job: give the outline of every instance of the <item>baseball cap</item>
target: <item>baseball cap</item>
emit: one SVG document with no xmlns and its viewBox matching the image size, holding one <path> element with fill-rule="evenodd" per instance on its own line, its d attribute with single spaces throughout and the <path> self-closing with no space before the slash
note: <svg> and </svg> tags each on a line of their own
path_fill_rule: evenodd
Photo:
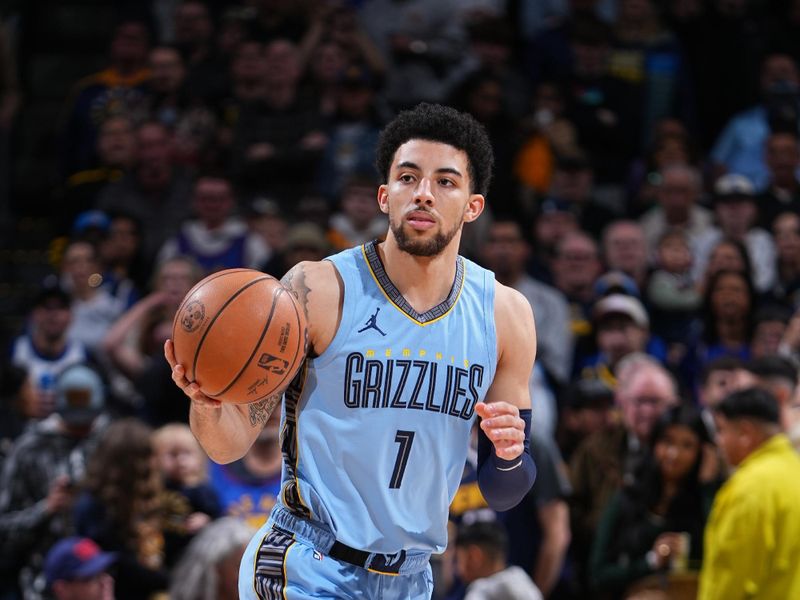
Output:
<svg viewBox="0 0 800 600">
<path fill-rule="evenodd" d="M 635 297 L 623 294 L 612 294 L 603 298 L 596 303 L 593 310 L 593 317 L 596 322 L 609 315 L 615 314 L 627 316 L 638 326 L 644 328 L 649 328 L 649 319 L 646 310 L 640 301 Z"/>
<path fill-rule="evenodd" d="M 281 212 L 279 204 L 273 199 L 266 197 L 260 196 L 253 199 L 247 207 L 247 214 L 252 217 L 263 216 L 279 216 Z"/>
<path fill-rule="evenodd" d="M 714 186 L 714 198 L 718 201 L 723 201 L 731 199 L 752 198 L 755 196 L 755 189 L 753 184 L 746 176 L 733 173 L 729 173 L 718 178 Z"/>
<path fill-rule="evenodd" d="M 49 550 L 44 563 L 44 571 L 48 586 L 59 580 L 76 580 L 90 578 L 107 570 L 117 559 L 116 553 L 110 552 L 103 552 L 95 542 L 88 538 L 70 537 L 59 541 Z"/>
<path fill-rule="evenodd" d="M 60 284 L 55 277 L 48 277 L 42 285 L 33 300 L 32 306 L 35 308 L 43 306 L 54 300 L 58 302 L 60 306 L 67 308 L 71 305 L 71 296 Z"/>
<path fill-rule="evenodd" d="M 553 196 L 549 196 L 540 201 L 538 215 L 549 215 L 561 213 L 565 213 L 575 215 L 575 210 L 573 206 L 569 201 Z"/>
<path fill-rule="evenodd" d="M 88 230 L 98 230 L 102 232 L 108 231 L 110 224 L 110 219 L 104 212 L 97 210 L 89 210 L 81 213 L 77 216 L 73 224 L 72 231 L 73 235 L 80 235 L 84 233 Z"/>
<path fill-rule="evenodd" d="M 600 298 L 614 294 L 622 294 L 640 298 L 639 288 L 634 279 L 621 271 L 610 271 L 597 278 L 594 285 L 595 298 Z"/>
<path fill-rule="evenodd" d="M 103 383 L 100 377 L 94 370 L 82 364 L 78 364 L 68 367 L 60 373 L 56 381 L 55 390 L 56 395 L 55 410 L 67 424 L 77 426 L 89 425 L 95 417 L 99 415 L 105 405 L 105 393 Z"/>
<path fill-rule="evenodd" d="M 326 252 L 330 249 L 323 230 L 315 224 L 306 222 L 295 225 L 288 230 L 286 240 L 286 248 L 290 250 L 302 247 L 307 247 Z"/>
</svg>

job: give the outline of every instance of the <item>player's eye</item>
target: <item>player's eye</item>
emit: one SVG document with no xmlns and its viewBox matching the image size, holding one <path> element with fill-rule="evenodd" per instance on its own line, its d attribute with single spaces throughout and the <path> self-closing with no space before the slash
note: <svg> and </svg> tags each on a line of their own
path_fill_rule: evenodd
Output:
<svg viewBox="0 0 800 600">
<path fill-rule="evenodd" d="M 404 183 L 409 183 L 413 182 L 414 178 L 411 174 L 404 174 L 399 177 L 400 181 Z"/>
<path fill-rule="evenodd" d="M 448 179 L 439 179 L 439 184 L 445 187 L 448 187 L 456 185 L 455 184 L 452 180 Z"/>
</svg>

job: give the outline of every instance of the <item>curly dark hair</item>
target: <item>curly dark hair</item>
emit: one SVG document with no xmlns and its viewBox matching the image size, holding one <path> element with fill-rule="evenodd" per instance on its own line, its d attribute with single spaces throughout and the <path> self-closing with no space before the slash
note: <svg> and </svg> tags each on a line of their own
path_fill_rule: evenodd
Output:
<svg viewBox="0 0 800 600">
<path fill-rule="evenodd" d="M 152 458 L 154 453 L 151 428 L 136 418 L 124 418 L 110 424 L 101 437 L 97 447 L 89 459 L 84 487 L 105 509 L 110 524 L 123 540 L 132 540 L 136 538 L 136 522 L 143 518 L 150 518 L 159 514 L 159 495 L 161 491 L 160 473 L 153 465 Z"/>
<path fill-rule="evenodd" d="M 402 112 L 382 131 L 376 153 L 376 167 L 384 182 L 388 181 L 389 171 L 397 149 L 403 144 L 412 139 L 419 139 L 443 143 L 463 151 L 467 154 L 470 179 L 472 183 L 471 192 L 486 195 L 492 176 L 494 161 L 491 145 L 484 127 L 471 116 L 444 105 L 421 103 L 413 109 Z"/>
</svg>

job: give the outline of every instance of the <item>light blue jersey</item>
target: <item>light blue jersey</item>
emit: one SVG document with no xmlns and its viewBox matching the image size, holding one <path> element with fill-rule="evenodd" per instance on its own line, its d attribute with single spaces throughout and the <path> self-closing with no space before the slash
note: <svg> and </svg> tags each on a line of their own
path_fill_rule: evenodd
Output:
<svg viewBox="0 0 800 600">
<path fill-rule="evenodd" d="M 401 551 L 442 552 L 447 544 L 446 528 L 448 508 L 457 489 L 464 468 L 476 403 L 484 399 L 496 369 L 496 335 L 494 319 L 494 274 L 459 256 L 451 294 L 439 305 L 420 315 L 408 304 L 387 276 L 373 242 L 330 257 L 344 283 L 343 313 L 337 333 L 328 348 L 317 358 L 309 359 L 284 397 L 283 424 L 284 470 L 280 503 L 293 513 L 324 524 L 341 543 L 370 552 L 389 554 Z"/>
</svg>

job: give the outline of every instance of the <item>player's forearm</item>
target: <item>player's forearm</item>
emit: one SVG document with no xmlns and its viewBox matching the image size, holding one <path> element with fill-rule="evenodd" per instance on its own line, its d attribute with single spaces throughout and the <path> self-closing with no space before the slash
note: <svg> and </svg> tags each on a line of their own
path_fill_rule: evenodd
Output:
<svg viewBox="0 0 800 600">
<path fill-rule="evenodd" d="M 247 449 L 241 437 L 236 435 L 236 417 L 233 413 L 238 409 L 234 406 L 223 406 L 215 411 L 209 411 L 191 406 L 189 416 L 189 423 L 193 433 L 210 458 L 216 462 L 222 464 L 229 463 L 243 456 Z"/>
<path fill-rule="evenodd" d="M 194 434 L 210 458 L 220 464 L 230 463 L 244 456 L 261 431 L 280 400 L 282 395 L 278 394 L 264 400 L 246 405 L 224 404 L 215 410 L 199 409 L 193 405 L 190 409 L 190 425 Z"/>
<path fill-rule="evenodd" d="M 521 455 L 512 460 L 505 460 L 498 457 L 492 444 L 482 429 L 479 429 L 478 440 L 478 484 L 482 494 L 491 508 L 496 511 L 506 511 L 517 505 L 528 492 L 535 481 L 537 469 L 530 453 L 529 441 L 531 413 L 530 409 L 519 410 L 521 418 L 526 422 L 524 432 L 525 438 L 524 449 Z"/>
</svg>

